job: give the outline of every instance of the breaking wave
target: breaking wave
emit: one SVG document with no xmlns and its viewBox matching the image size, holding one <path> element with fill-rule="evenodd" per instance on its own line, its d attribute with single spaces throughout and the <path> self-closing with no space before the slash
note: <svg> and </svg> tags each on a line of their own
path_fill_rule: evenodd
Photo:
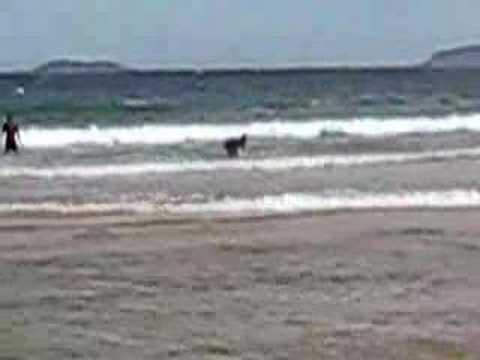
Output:
<svg viewBox="0 0 480 360">
<path fill-rule="evenodd" d="M 24 176 L 40 178 L 72 177 L 81 178 L 91 178 L 107 176 L 171 173 L 198 172 L 205 172 L 227 170 L 248 171 L 259 170 L 269 172 L 276 172 L 294 169 L 309 169 L 333 166 L 343 167 L 389 163 L 401 163 L 434 160 L 448 160 L 465 157 L 475 157 L 480 156 L 480 148 L 467 148 L 438 151 L 430 151 L 414 153 L 393 153 L 346 155 L 329 155 L 304 157 L 293 157 L 254 159 L 221 160 L 207 161 L 151 163 L 139 163 L 112 165 L 52 167 L 39 168 L 35 167 L 6 167 L 0 168 L 0 177 L 11 177 Z"/>
<path fill-rule="evenodd" d="M 174 205 L 164 207 L 171 212 L 184 214 L 211 213 L 227 214 L 231 213 L 266 214 L 290 214 L 314 211 L 349 210 L 402 208 L 464 208 L 480 206 L 480 193 L 476 190 L 459 190 L 454 190 L 439 192 L 434 191 L 422 192 L 382 193 L 366 193 L 351 191 L 329 194 L 306 194 L 302 193 L 284 194 L 276 196 L 268 196 L 252 199 L 233 199 L 229 198 L 208 203 L 184 204 Z"/>
<path fill-rule="evenodd" d="M 382 209 L 435 208 L 471 208 L 480 207 L 480 192 L 476 190 L 453 189 L 446 191 L 425 191 L 389 193 L 372 193 L 353 191 L 330 192 L 323 194 L 295 193 L 267 196 L 250 199 L 227 198 L 218 201 L 176 204 L 172 203 L 158 204 L 146 202 L 134 202 L 94 204 L 96 203 L 84 204 L 40 203 L 22 203 L 0 204 L 0 213 L 25 213 L 36 214 L 48 213 L 66 215 L 93 214 L 102 215 L 116 213 L 155 213 L 176 215 L 215 214 L 233 215 L 252 214 L 262 215 L 271 214 L 291 214 L 316 211 Z"/>
<path fill-rule="evenodd" d="M 443 118 L 435 119 L 426 117 L 410 118 L 396 118 L 385 120 L 368 118 L 349 120 L 327 120 L 287 121 L 279 120 L 267 122 L 253 122 L 245 124 L 208 124 L 202 123 L 178 125 L 169 124 L 155 125 L 147 125 L 135 127 L 122 127 L 100 128 L 93 126 L 86 128 L 44 128 L 34 127 L 26 128 L 23 133 L 23 142 L 28 147 L 64 147 L 77 144 L 92 144 L 106 146 L 121 144 L 131 145 L 136 144 L 152 145 L 175 144 L 191 141 L 207 142 L 212 141 L 220 141 L 228 137 L 246 133 L 250 136 L 262 138 L 291 138 L 310 139 L 328 133 L 340 133 L 357 136 L 389 136 L 407 133 L 426 133 L 447 132 L 461 130 L 480 131 L 480 115 L 473 115 L 463 116 L 454 115 Z"/>
</svg>

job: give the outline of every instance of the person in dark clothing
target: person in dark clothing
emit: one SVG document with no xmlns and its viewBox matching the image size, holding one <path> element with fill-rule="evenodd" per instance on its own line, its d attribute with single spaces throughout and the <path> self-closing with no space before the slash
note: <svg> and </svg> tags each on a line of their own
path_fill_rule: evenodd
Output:
<svg viewBox="0 0 480 360">
<path fill-rule="evenodd" d="M 231 138 L 226 140 L 223 145 L 227 153 L 230 158 L 234 158 L 238 157 L 240 148 L 244 150 L 246 146 L 247 140 L 247 136 L 248 135 L 244 134 L 239 138 Z"/>
<path fill-rule="evenodd" d="M 20 136 L 19 129 L 18 125 L 14 122 L 12 114 L 6 114 L 6 121 L 3 126 L 2 131 L 5 135 L 5 155 L 11 151 L 18 153 L 18 149 L 17 140 L 20 141 Z"/>
</svg>

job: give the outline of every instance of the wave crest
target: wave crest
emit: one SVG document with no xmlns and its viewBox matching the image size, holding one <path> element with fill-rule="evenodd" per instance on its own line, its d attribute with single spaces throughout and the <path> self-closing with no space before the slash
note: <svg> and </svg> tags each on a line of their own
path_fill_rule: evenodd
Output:
<svg viewBox="0 0 480 360">
<path fill-rule="evenodd" d="M 0 177 L 14 177 L 25 176 L 39 178 L 74 177 L 79 178 L 94 178 L 108 176 L 125 175 L 130 176 L 134 175 L 172 173 L 199 172 L 209 172 L 226 170 L 243 171 L 251 171 L 258 170 L 270 172 L 277 172 L 295 169 L 310 169 L 334 166 L 343 167 L 380 164 L 385 163 L 403 163 L 419 161 L 437 160 L 447 160 L 465 157 L 475 157 L 480 156 L 480 148 L 468 148 L 439 151 L 431 151 L 415 153 L 392 153 L 349 155 L 329 155 L 306 157 L 293 157 L 258 159 L 219 160 L 211 161 L 201 161 L 169 163 L 140 163 L 113 165 L 55 167 L 47 168 L 25 167 L 6 167 L 0 168 Z"/>
<path fill-rule="evenodd" d="M 205 203 L 170 205 L 164 207 L 172 213 L 189 214 L 207 213 L 222 214 L 290 214 L 315 211 L 380 209 L 432 208 L 467 208 L 480 206 L 480 193 L 476 190 L 466 190 L 456 189 L 448 191 L 407 192 L 395 193 L 366 193 L 351 191 L 329 194 L 306 194 L 302 193 L 286 194 L 275 196 L 266 196 L 254 199 L 237 199 L 227 198 L 223 200 Z"/>
<path fill-rule="evenodd" d="M 71 204 L 53 203 L 20 203 L 0 204 L 0 214 L 18 213 L 37 214 L 47 213 L 65 215 L 101 215 L 121 213 L 159 213 L 175 215 L 198 215 L 205 214 L 244 215 L 291 214 L 316 211 L 349 210 L 426 208 L 440 209 L 457 208 L 475 208 L 480 207 L 480 192 L 475 189 L 453 189 L 444 191 L 428 191 L 385 193 L 370 193 L 354 191 L 331 192 L 324 194 L 292 193 L 277 195 L 266 196 L 250 199 L 225 198 L 221 200 L 208 202 L 155 204 L 147 202 Z"/>
<path fill-rule="evenodd" d="M 122 127 L 100 128 L 93 126 L 84 129 L 64 128 L 52 128 L 52 129 L 33 127 L 28 128 L 23 131 L 23 142 L 28 147 L 50 148 L 71 146 L 77 144 L 91 144 L 107 146 L 118 144 L 124 144 L 131 145 L 135 144 L 154 145 L 176 144 L 191 141 L 207 142 L 214 141 L 220 141 L 228 137 L 246 133 L 252 137 L 265 138 L 289 138 L 310 139 L 330 133 L 357 136 L 390 136 L 408 133 L 427 133 L 448 132 L 461 130 L 480 131 L 480 115 L 463 116 L 453 115 L 445 118 L 435 119 L 425 117 L 417 118 L 400 118 L 385 120 L 367 118 L 350 120 L 326 120 L 290 121 L 278 120 L 266 122 L 253 122 L 245 124 L 177 124 L 147 125 L 135 127 Z"/>
</svg>

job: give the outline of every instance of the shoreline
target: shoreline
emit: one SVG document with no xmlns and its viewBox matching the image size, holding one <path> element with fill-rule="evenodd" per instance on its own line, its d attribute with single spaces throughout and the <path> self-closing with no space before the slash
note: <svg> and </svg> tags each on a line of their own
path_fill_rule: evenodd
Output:
<svg viewBox="0 0 480 360">
<path fill-rule="evenodd" d="M 79 224 L 88 224 L 119 225 L 129 223 L 145 222 L 147 224 L 170 225 L 185 225 L 208 221 L 214 223 L 234 223 L 257 222 L 276 220 L 292 220 L 306 218 L 317 218 L 341 216 L 349 216 L 370 214 L 374 215 L 383 214 L 429 213 L 438 214 L 451 214 L 480 212 L 480 206 L 475 206 L 431 207 L 427 206 L 409 207 L 397 207 L 347 208 L 290 212 L 270 212 L 266 213 L 256 212 L 241 212 L 221 213 L 217 212 L 193 213 L 149 212 L 141 213 L 116 211 L 103 213 L 92 211 L 88 211 L 76 213 L 67 213 L 42 211 L 36 212 L 14 212 L 0 214 L 0 229 L 10 227 L 13 223 L 27 226 L 33 223 L 47 227 L 64 227 L 75 226 Z M 59 220 L 63 222 L 55 224 L 51 220 Z"/>
</svg>

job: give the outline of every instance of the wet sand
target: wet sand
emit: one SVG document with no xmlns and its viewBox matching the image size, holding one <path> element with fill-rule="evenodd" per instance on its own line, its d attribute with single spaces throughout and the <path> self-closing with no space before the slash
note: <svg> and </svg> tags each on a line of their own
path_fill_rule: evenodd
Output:
<svg viewBox="0 0 480 360">
<path fill-rule="evenodd" d="M 174 219 L 124 216 L 71 218 L 67 217 L 0 218 L 0 359 L 7 359 L 276 359 L 480 359 L 480 210 L 437 211 L 417 210 L 392 212 L 345 212 L 259 219 Z"/>
</svg>

